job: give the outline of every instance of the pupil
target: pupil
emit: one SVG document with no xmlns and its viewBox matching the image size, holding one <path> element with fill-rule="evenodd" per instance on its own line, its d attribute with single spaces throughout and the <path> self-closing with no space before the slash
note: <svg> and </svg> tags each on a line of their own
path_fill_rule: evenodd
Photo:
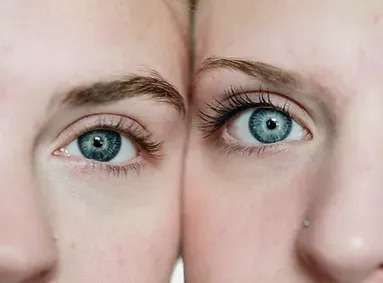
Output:
<svg viewBox="0 0 383 283">
<path fill-rule="evenodd" d="M 248 125 L 251 133 L 254 138 L 258 141 L 265 144 L 269 144 L 278 142 L 283 140 L 287 138 L 291 131 L 292 127 L 292 119 L 287 115 L 280 111 L 272 109 L 264 108 L 259 108 L 254 111 L 250 116 Z"/>
<path fill-rule="evenodd" d="M 122 143 L 121 135 L 119 133 L 109 130 L 94 130 L 83 134 L 84 135 L 79 136 L 77 141 L 81 153 L 85 158 L 102 162 L 107 162 L 111 160 L 117 156 L 121 149 Z"/>
<path fill-rule="evenodd" d="M 97 136 L 95 138 L 94 136 L 93 142 L 93 146 L 97 148 L 101 148 L 104 144 L 103 139 L 101 137 Z"/>
<path fill-rule="evenodd" d="M 274 119 L 270 119 L 266 121 L 266 125 L 269 130 L 273 130 L 277 128 L 277 123 Z"/>
</svg>

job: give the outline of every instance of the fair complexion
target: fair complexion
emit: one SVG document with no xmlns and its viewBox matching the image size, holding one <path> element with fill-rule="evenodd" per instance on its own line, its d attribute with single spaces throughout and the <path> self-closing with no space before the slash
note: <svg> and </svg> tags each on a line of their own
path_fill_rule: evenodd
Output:
<svg viewBox="0 0 383 283">
<path fill-rule="evenodd" d="M 173 264 L 178 254 L 181 163 L 185 136 L 185 91 L 187 87 L 187 26 L 188 20 L 186 3 L 179 1 L 135 0 L 29 1 L 7 0 L 0 3 L 0 136 L 4 146 L 0 154 L 0 282 L 15 283 L 53 282 L 57 283 L 122 282 L 168 283 Z M 91 154 L 109 144 L 114 144 L 118 151 L 111 149 L 101 156 Z M 98 130 L 93 137 L 89 135 L 93 130 Z M 80 150 L 80 140 L 84 148 Z"/>
<path fill-rule="evenodd" d="M 382 206 L 383 196 L 382 165 L 383 75 L 383 6 L 381 1 L 359 1 L 227 0 L 201 0 L 196 12 L 195 49 L 195 77 L 192 98 L 192 126 L 186 164 L 183 254 L 186 266 L 187 283 L 252 283 L 256 282 L 269 283 L 377 283 L 383 280 Z M 283 138 L 264 135 L 266 131 L 282 130 L 291 127 Z M 250 117 L 254 127 L 250 130 Z"/>
</svg>

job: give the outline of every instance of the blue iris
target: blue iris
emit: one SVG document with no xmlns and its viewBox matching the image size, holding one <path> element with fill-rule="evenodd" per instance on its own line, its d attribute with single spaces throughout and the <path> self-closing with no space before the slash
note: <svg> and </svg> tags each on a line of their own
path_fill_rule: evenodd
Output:
<svg viewBox="0 0 383 283">
<path fill-rule="evenodd" d="M 292 125 L 292 120 L 289 116 L 282 112 L 274 109 L 266 108 L 259 108 L 254 111 L 249 118 L 249 122 L 248 126 L 251 133 L 259 142 L 268 144 L 273 143 L 284 140 L 291 133 Z"/>
<path fill-rule="evenodd" d="M 121 149 L 121 136 L 119 133 L 109 130 L 93 130 L 85 133 L 77 138 L 78 145 L 81 152 L 85 158 L 102 162 L 106 162 L 111 160 L 117 156 Z"/>
</svg>

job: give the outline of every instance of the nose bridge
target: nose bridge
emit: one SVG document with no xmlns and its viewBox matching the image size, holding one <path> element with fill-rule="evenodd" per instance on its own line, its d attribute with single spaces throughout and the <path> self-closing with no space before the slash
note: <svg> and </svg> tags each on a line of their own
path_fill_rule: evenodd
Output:
<svg viewBox="0 0 383 283">
<path fill-rule="evenodd" d="M 33 175 L 33 169 L 24 152 L 16 150 L 11 150 L 0 154 L 0 225 L 1 229 L 0 236 L 0 283 L 5 282 L 9 283 L 26 282 L 32 282 L 32 280 L 42 280 L 42 276 L 52 268 L 56 260 L 56 251 L 52 233 L 50 229 L 48 221 L 43 212 L 42 204 L 39 200 L 38 186 Z"/>
<path fill-rule="evenodd" d="M 347 121 L 339 131 L 339 135 L 333 145 L 333 150 L 323 157 L 323 161 L 317 174 L 310 204 L 307 209 L 306 216 L 310 225 L 299 232 L 298 241 L 298 249 L 303 259 L 317 272 L 330 278 L 336 282 L 362 282 L 373 273 L 379 272 L 383 263 L 383 226 L 381 222 L 383 215 L 382 203 L 383 199 L 383 162 L 379 162 L 383 156 L 383 133 L 379 131 L 379 121 L 383 120 L 383 111 L 371 107 L 370 112 L 359 115 L 352 114 L 345 117 Z"/>
</svg>

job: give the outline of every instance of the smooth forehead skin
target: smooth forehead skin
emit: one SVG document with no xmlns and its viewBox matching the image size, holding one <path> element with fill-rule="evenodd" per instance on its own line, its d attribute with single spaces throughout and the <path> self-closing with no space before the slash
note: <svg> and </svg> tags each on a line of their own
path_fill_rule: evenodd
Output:
<svg viewBox="0 0 383 283">
<path fill-rule="evenodd" d="M 382 109 L 383 37 L 383 6 L 381 1 L 323 1 L 201 0 L 196 11 L 195 46 L 195 78 L 193 95 L 193 124 L 186 161 L 184 241 L 183 251 L 186 267 L 187 282 L 198 283 L 260 282 L 265 283 L 287 282 L 296 283 L 320 282 L 343 283 L 376 283 L 382 280 L 383 249 L 379 239 L 383 232 L 379 224 L 383 211 L 378 203 L 382 200 L 381 177 L 382 134 L 380 130 L 383 113 Z M 287 151 L 262 155 L 221 151 L 217 142 L 203 140 L 198 125 L 202 122 L 197 112 L 204 110 L 228 88 L 259 90 L 259 85 L 283 95 L 291 102 L 299 105 L 298 119 L 305 110 L 311 122 L 305 124 L 313 133 L 312 141 L 289 145 Z M 304 86 L 294 95 L 286 88 L 261 82 L 233 68 L 218 68 L 200 71 L 206 59 L 211 57 L 240 59 L 268 64 L 297 76 Z M 310 228 L 303 228 L 306 217 L 311 221 Z"/>
<path fill-rule="evenodd" d="M 61 77 L 70 75 L 75 79 L 88 79 L 89 74 L 100 77 L 105 76 L 120 75 L 127 70 L 135 71 L 153 68 L 166 78 L 171 77 L 171 81 L 181 88 L 185 82 L 185 71 L 178 72 L 174 67 L 186 62 L 187 28 L 187 5 L 182 1 L 137 1 L 113 1 L 106 3 L 102 1 L 72 1 L 58 2 L 38 1 L 33 3 L 26 3 L 22 1 L 3 1 L 1 9 L 1 71 L 17 76 L 18 70 L 30 70 L 29 79 L 41 78 L 41 72 L 46 72 L 59 81 Z M 32 71 L 39 65 L 39 73 Z M 48 55 L 48 60 L 43 60 Z"/>
<path fill-rule="evenodd" d="M 168 282 L 175 261 L 178 255 L 179 237 L 180 171 L 185 133 L 184 121 L 171 106 L 151 98 L 150 93 L 145 97 L 129 98 L 107 103 L 96 103 L 89 105 L 62 105 L 64 95 L 74 88 L 87 87 L 99 82 L 104 83 L 135 75 L 147 76 L 153 74 L 170 83 L 185 101 L 188 75 L 188 10 L 186 1 L 134 0 L 29 1 L 7 0 L 0 2 L 0 135 L 7 148 L 0 153 L 0 226 L 3 227 L 0 238 L 0 282 L 14 283 L 25 282 L 69 282 L 73 283 L 104 282 L 116 283 L 127 282 Z M 96 117 L 102 115 L 113 115 L 141 125 L 156 142 L 161 142 L 164 157 L 157 163 L 143 157 L 145 164 L 142 169 L 119 174 L 89 162 L 55 156 L 53 153 L 67 145 L 91 125 L 80 123 L 89 116 Z M 103 118 L 91 120 L 101 122 Z"/>
<path fill-rule="evenodd" d="M 338 83 L 348 84 L 349 79 L 360 81 L 368 80 L 377 83 L 380 78 L 378 74 L 382 67 L 382 59 L 375 57 L 382 45 L 383 35 L 379 32 L 383 26 L 381 1 L 372 0 L 367 2 L 353 1 L 246 1 L 235 2 L 230 0 L 218 1 L 209 1 L 200 1 L 196 18 L 196 48 L 197 66 L 204 58 L 213 56 L 250 58 L 282 67 L 312 74 L 332 76 Z"/>
</svg>

